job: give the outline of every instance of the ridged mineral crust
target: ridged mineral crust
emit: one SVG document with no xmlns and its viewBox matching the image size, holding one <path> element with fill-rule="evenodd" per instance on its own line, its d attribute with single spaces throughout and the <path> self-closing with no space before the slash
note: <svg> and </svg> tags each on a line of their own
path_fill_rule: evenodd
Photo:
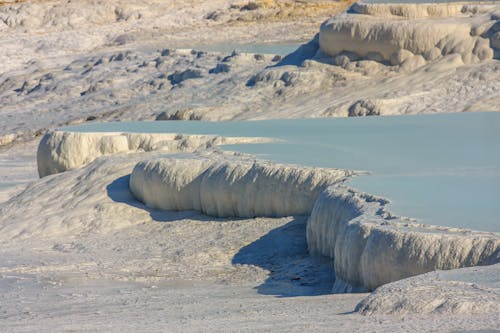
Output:
<svg viewBox="0 0 500 333">
<path fill-rule="evenodd" d="M 336 56 L 344 52 L 351 52 L 362 58 L 379 59 L 395 65 L 411 64 L 417 67 L 446 55 L 459 54 L 464 63 L 475 63 L 493 58 L 498 38 L 497 30 L 500 14 L 497 7 L 491 5 L 439 4 L 375 4 L 355 3 L 349 12 L 334 16 L 322 25 L 319 36 L 319 43 L 322 51 L 332 56 Z"/>
<path fill-rule="evenodd" d="M 307 236 L 309 251 L 313 254 L 329 257 L 333 260 L 337 279 L 335 289 L 345 289 L 362 287 L 371 290 L 386 283 L 435 270 L 491 264 L 500 261 L 500 237 L 495 233 L 486 233 L 441 227 L 437 227 L 414 223 L 404 219 L 391 217 L 384 209 L 385 200 L 361 193 L 342 187 L 330 187 L 321 194 L 315 204 L 308 221 Z"/>
<path fill-rule="evenodd" d="M 86 165 L 101 156 L 123 153 L 156 151 L 175 152 L 191 152 L 197 149 L 211 147 L 222 144 L 265 142 L 269 140 L 262 138 L 238 138 L 196 135 L 192 135 L 149 133 L 97 133 L 54 131 L 49 131 L 42 139 L 37 150 L 37 161 L 39 176 L 43 177 L 73 169 Z"/>
<path fill-rule="evenodd" d="M 329 186 L 344 180 L 352 172 L 340 170 L 289 166 L 271 163 L 231 160 L 201 159 L 160 159 L 141 162 L 136 165 L 130 179 L 130 189 L 136 198 L 153 208 L 175 210 L 197 210 L 212 216 L 225 217 L 231 216 L 242 217 L 306 215 L 310 212 L 318 195 Z"/>
</svg>

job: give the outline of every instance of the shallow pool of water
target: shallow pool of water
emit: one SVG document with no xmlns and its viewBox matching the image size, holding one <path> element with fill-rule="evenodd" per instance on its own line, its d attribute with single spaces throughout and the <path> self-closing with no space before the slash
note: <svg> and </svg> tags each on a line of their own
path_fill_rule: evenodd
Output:
<svg viewBox="0 0 500 333">
<path fill-rule="evenodd" d="M 294 51 L 305 42 L 294 42 L 292 43 L 267 43 L 245 44 L 240 44 L 228 43 L 208 45 L 194 47 L 194 49 L 200 50 L 208 52 L 215 52 L 230 53 L 236 51 L 244 53 L 267 54 L 286 55 Z"/>
<path fill-rule="evenodd" d="M 273 120 L 246 122 L 223 122 L 219 123 L 174 121 L 123 123 L 100 123 L 66 127 L 65 130 L 90 132 L 108 131 L 123 132 L 206 134 L 230 136 L 272 137 L 281 141 L 263 144 L 231 145 L 223 148 L 257 155 L 262 158 L 279 162 L 322 167 L 330 167 L 371 171 L 371 175 L 357 177 L 350 181 L 351 186 L 363 191 L 385 197 L 391 200 L 390 210 L 397 214 L 421 219 L 424 223 L 500 232 L 500 113 L 491 112 L 388 117 Z"/>
</svg>

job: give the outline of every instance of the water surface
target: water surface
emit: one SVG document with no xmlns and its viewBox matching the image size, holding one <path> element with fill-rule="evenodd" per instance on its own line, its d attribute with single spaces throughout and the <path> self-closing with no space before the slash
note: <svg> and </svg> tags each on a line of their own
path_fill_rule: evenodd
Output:
<svg viewBox="0 0 500 333">
<path fill-rule="evenodd" d="M 272 120 L 241 122 L 204 122 L 184 121 L 100 123 L 66 127 L 66 130 L 89 132 L 103 131 L 202 134 L 230 136 L 271 137 L 281 141 L 263 144 L 247 144 L 224 146 L 224 149 L 254 154 L 262 158 L 278 162 L 310 166 L 339 168 L 371 171 L 371 175 L 357 177 L 350 181 L 350 185 L 362 191 L 386 197 L 392 202 L 388 208 L 396 214 L 421 219 L 424 223 L 500 232 L 500 113 L 491 112 L 387 117 Z"/>
<path fill-rule="evenodd" d="M 244 53 L 267 54 L 274 54 L 283 56 L 293 52 L 305 42 L 293 42 L 289 43 L 265 43 L 245 44 L 225 43 L 193 47 L 196 49 L 208 52 L 214 52 L 231 53 L 232 51 L 236 51 Z"/>
</svg>

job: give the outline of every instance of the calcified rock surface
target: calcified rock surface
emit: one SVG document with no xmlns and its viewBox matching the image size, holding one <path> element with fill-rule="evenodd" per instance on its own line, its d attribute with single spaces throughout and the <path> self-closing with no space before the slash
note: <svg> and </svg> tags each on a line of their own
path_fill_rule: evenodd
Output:
<svg viewBox="0 0 500 333">
<path fill-rule="evenodd" d="M 307 225 L 307 241 L 310 254 L 331 258 L 336 276 L 333 290 L 340 292 L 362 289 L 371 290 L 386 283 L 438 269 L 451 269 L 469 266 L 492 264 L 500 261 L 500 239 L 496 233 L 484 233 L 416 224 L 407 219 L 396 218 L 384 209 L 386 200 L 333 185 L 342 181 L 354 173 L 349 171 L 296 167 L 269 163 L 222 158 L 212 157 L 180 158 L 177 157 L 143 161 L 135 165 L 130 177 L 130 190 L 137 199 L 154 209 L 178 210 L 195 210 L 216 217 L 238 217 L 310 215 Z M 46 175 L 85 165 L 100 156 L 143 150 L 148 151 L 161 149 L 162 143 L 165 151 L 187 151 L 229 141 L 219 138 L 179 136 L 164 134 L 130 134 L 56 132 L 47 133 L 39 146 L 38 157 L 40 173 Z M 232 138 L 237 142 L 245 142 L 244 138 Z"/>
<path fill-rule="evenodd" d="M 331 185 L 342 181 L 354 172 L 338 170 L 298 167 L 262 162 L 226 161 L 191 159 L 146 161 L 139 163 L 135 166 L 130 179 L 130 189 L 136 198 L 153 208 L 176 210 L 196 210 L 212 216 L 223 217 L 249 217 L 264 216 L 271 217 L 309 214 L 319 193 Z"/>
<path fill-rule="evenodd" d="M 307 225 L 307 240 L 309 252 L 313 255 L 326 257 L 332 260 L 336 276 L 333 290 L 337 292 L 367 289 L 371 290 L 384 284 L 438 269 L 451 269 L 469 266 L 492 264 L 500 261 L 500 239 L 496 233 L 484 233 L 416 224 L 407 219 L 396 218 L 384 210 L 386 200 L 333 185 L 340 182 L 353 173 L 348 171 L 296 167 L 234 158 L 228 159 L 214 155 L 210 157 L 181 158 L 177 157 L 143 161 L 136 164 L 131 174 L 129 184 L 131 193 L 139 200 L 154 209 L 179 210 L 194 210 L 216 217 L 238 217 L 310 215 Z M 42 140 L 38 154 L 40 172 L 60 172 L 86 164 L 100 156 L 142 150 L 158 150 L 157 144 L 163 142 L 166 151 L 187 150 L 207 144 L 206 138 L 188 139 L 189 144 L 176 142 L 176 136 L 165 134 L 125 134 L 54 132 L 48 134 Z M 220 143 L 225 140 L 212 138 L 209 144 Z M 81 149 L 71 149 L 73 144 Z"/>
<path fill-rule="evenodd" d="M 135 165 L 130 177 L 130 191 L 137 199 L 153 209 L 176 210 L 195 210 L 215 217 L 277 217 L 295 215 L 310 215 L 307 225 L 307 241 L 311 255 L 327 257 L 332 261 L 336 277 L 333 291 L 340 292 L 362 289 L 373 290 L 380 285 L 438 269 L 451 269 L 470 266 L 492 264 L 500 260 L 500 239 L 497 234 L 476 232 L 417 224 L 405 219 L 394 217 L 384 209 L 386 200 L 333 185 L 343 181 L 354 172 L 350 171 L 298 167 L 233 158 L 229 159 L 215 156 L 210 157 L 180 158 L 167 158 L 143 161 Z M 142 151 L 160 150 L 166 152 L 191 151 L 202 148 L 213 148 L 216 144 L 227 143 L 259 142 L 265 140 L 260 138 L 229 138 L 159 134 L 95 133 L 53 131 L 46 134 L 41 141 L 38 151 L 38 166 L 41 177 L 83 166 L 101 156 Z"/>
<path fill-rule="evenodd" d="M 10 332 L 33 330 L 49 332 L 59 328 L 97 330 L 106 327 L 115 332 L 132 328 L 141 331 L 154 332 L 161 328 L 191 332 L 205 330 L 208 324 L 213 330 L 230 330 L 235 327 L 247 332 L 268 328 L 297 332 L 313 328 L 320 332 L 331 332 L 332 325 L 338 326 L 340 331 L 383 331 L 387 332 L 432 330 L 495 329 L 498 319 L 494 314 L 483 312 L 477 314 L 446 312 L 424 315 L 409 308 L 398 316 L 384 315 L 383 309 L 361 316 L 353 309 L 367 294 L 330 294 L 332 280 L 328 265 L 317 264 L 308 254 L 305 236 L 306 219 L 298 217 L 231 219 L 218 219 L 190 211 L 155 211 L 134 200 L 128 188 L 129 176 L 137 162 L 153 158 L 193 159 L 193 155 L 167 155 L 157 152 L 103 155 L 86 166 L 40 179 L 1 207 L 0 250 L 2 260 L 0 285 L 5 317 L 0 318 L 4 330 Z M 471 301 L 468 296 L 492 291 L 475 289 L 475 294 L 463 292 L 471 287 L 471 282 L 457 283 L 458 278 L 444 280 L 436 286 L 432 278 L 418 285 L 431 290 L 437 299 L 442 290 L 455 290 L 442 296 L 460 304 Z M 414 285 L 415 277 L 401 282 L 385 295 L 395 297 L 384 303 L 397 309 L 397 295 L 410 302 L 419 297 L 416 288 L 409 294 L 395 292 L 407 281 L 406 289 Z M 478 276 L 468 276 L 465 281 L 475 281 L 482 287 Z M 493 294 L 481 295 L 491 300 Z M 494 280 L 498 275 L 488 275 Z"/>
<path fill-rule="evenodd" d="M 384 210 L 385 200 L 332 185 L 344 179 L 351 173 L 334 170 L 303 168 L 269 164 L 204 160 L 183 160 L 158 160 L 141 162 L 136 165 L 130 179 L 130 188 L 135 197 L 153 208 L 180 210 L 196 210 L 214 216 L 230 216 L 243 217 L 266 216 L 310 215 L 307 226 L 308 249 L 314 255 L 320 255 L 332 259 L 336 275 L 334 290 L 340 292 L 365 288 L 371 290 L 383 284 L 438 269 L 451 269 L 469 266 L 492 264 L 500 261 L 500 239 L 497 234 L 476 232 L 417 224 L 404 219 L 393 217 Z"/>
<path fill-rule="evenodd" d="M 403 315 L 408 313 L 439 314 L 451 313 L 458 314 L 485 313 L 498 314 L 498 305 L 500 301 L 500 282 L 498 278 L 500 271 L 500 264 L 488 266 L 468 268 L 457 270 L 432 272 L 396 282 L 379 288 L 357 306 L 356 311 L 364 315 L 385 314 L 394 314 Z"/>
<path fill-rule="evenodd" d="M 309 250 L 314 254 L 328 257 L 333 260 L 337 279 L 333 289 L 339 291 L 354 289 L 361 287 L 373 289 L 386 283 L 438 269 L 450 269 L 469 266 L 492 264 L 500 261 L 500 237 L 494 233 L 484 233 L 430 226 L 413 223 L 408 219 L 396 218 L 384 210 L 385 200 L 344 188 L 328 188 L 321 194 L 315 204 L 308 221 L 307 234 Z"/>
<path fill-rule="evenodd" d="M 464 63 L 475 63 L 493 58 L 495 50 L 500 51 L 498 47 L 500 11 L 496 5 L 469 5 L 457 3 L 413 4 L 374 4 L 356 3 L 351 8 L 350 12 L 334 16 L 322 25 L 319 36 L 319 43 L 322 51 L 333 56 L 342 56 L 342 52 L 350 52 L 362 58 L 388 62 L 394 65 L 402 65 L 413 69 L 425 65 L 427 61 L 434 61 L 439 58 L 452 54 L 459 54 Z"/>
<path fill-rule="evenodd" d="M 5 332 L 102 331 L 116 332 L 199 331 L 313 331 L 371 332 L 492 330 L 498 328 L 497 297 L 498 265 L 432 273 L 384 285 L 353 311 L 366 294 L 330 294 L 333 281 L 331 263 L 339 259 L 327 253 L 327 265 L 319 264 L 307 254 L 306 217 L 256 218 L 215 218 L 191 211 L 153 211 L 133 198 L 128 188 L 129 176 L 137 163 L 155 158 L 184 159 L 216 159 L 207 152 L 196 155 L 163 155 L 181 149 L 205 148 L 212 141 L 184 139 L 162 142 L 147 137 L 87 140 L 80 152 L 87 158 L 70 165 L 68 160 L 44 169 L 49 173 L 71 169 L 36 181 L 35 148 L 43 134 L 62 125 L 87 121 L 176 119 L 223 120 L 377 115 L 500 110 L 500 65 L 478 41 L 482 53 L 470 52 L 470 43 L 489 38 L 491 48 L 499 48 L 498 23 L 483 31 L 487 12 L 433 14 L 429 9 L 405 10 L 404 15 L 387 9 L 399 6 L 359 5 L 367 22 L 383 16 L 387 26 L 409 19 L 415 32 L 416 20 L 446 24 L 473 34 L 464 34 L 464 44 L 443 56 L 434 49 L 420 57 L 417 51 L 399 52 L 395 66 L 379 53 L 345 53 L 334 57 L 320 50 L 319 38 L 314 38 L 321 23 L 347 5 L 320 1 L 234 1 L 230 0 L 106 1 L 27 1 L 16 3 L 0 1 L 0 189 L 4 203 L 0 204 L 0 277 L 1 307 L 0 325 Z M 200 51 L 204 45 L 294 41 L 311 41 L 289 56 Z M 462 232 L 475 238 L 486 239 L 481 234 Z M 487 22 L 498 19 L 492 13 Z"/>
<path fill-rule="evenodd" d="M 109 133 L 87 133 L 56 131 L 51 131 L 44 135 L 38 147 L 37 156 L 38 174 L 42 177 L 76 168 L 87 164 L 101 156 L 123 153 L 156 151 L 173 152 L 191 152 L 203 148 L 210 148 L 220 144 L 253 143 L 267 141 L 263 138 L 233 138 L 212 136 L 171 134 Z"/>
</svg>

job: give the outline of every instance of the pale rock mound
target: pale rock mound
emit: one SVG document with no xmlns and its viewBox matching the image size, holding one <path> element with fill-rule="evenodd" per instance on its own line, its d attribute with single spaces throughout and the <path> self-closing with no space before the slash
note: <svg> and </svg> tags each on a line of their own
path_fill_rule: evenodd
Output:
<svg viewBox="0 0 500 333">
<path fill-rule="evenodd" d="M 391 283 L 380 287 L 366 298 L 357 306 L 356 311 L 364 315 L 391 314 L 403 315 L 409 313 L 425 314 L 429 313 L 438 314 L 498 314 L 500 303 L 500 264 L 497 265 L 467 268 L 447 271 L 436 271 Z"/>
<path fill-rule="evenodd" d="M 319 36 L 319 43 L 322 51 L 331 56 L 337 56 L 347 52 L 353 53 L 364 59 L 374 60 L 400 66 L 404 66 L 411 70 L 424 65 L 428 61 L 433 61 L 443 56 L 451 54 L 460 54 L 464 63 L 475 63 L 493 58 L 495 50 L 498 50 L 498 27 L 500 15 L 500 9 L 498 5 L 469 5 L 460 3 L 410 4 L 368 4 L 360 2 L 353 5 L 348 12 L 334 16 L 322 25 Z"/>
<path fill-rule="evenodd" d="M 152 208 L 174 210 L 196 210 L 212 216 L 225 217 L 230 216 L 243 217 L 304 215 L 309 214 L 318 195 L 329 186 L 344 180 L 353 172 L 343 170 L 297 167 L 263 162 L 204 159 L 160 159 L 138 163 L 131 174 L 130 183 L 130 190 L 136 198 Z"/>
<path fill-rule="evenodd" d="M 50 131 L 42 139 L 37 150 L 37 164 L 40 177 L 73 169 L 87 164 L 101 156 L 132 152 L 145 152 L 159 150 L 169 152 L 187 152 L 202 148 L 209 148 L 219 144 L 227 144 L 249 142 L 261 142 L 265 140 L 261 138 L 233 138 L 197 135 L 166 134 L 154 133 L 150 134 L 130 133 L 94 133 Z"/>
<path fill-rule="evenodd" d="M 388 201 L 341 187 L 330 187 L 319 196 L 308 220 L 307 235 L 309 250 L 313 255 L 319 255 L 331 258 L 334 263 L 336 278 L 334 291 L 342 291 L 363 288 L 371 290 L 383 284 L 439 269 L 451 269 L 469 266 L 492 264 L 500 261 L 500 238 L 498 234 L 424 225 L 413 223 L 406 219 L 392 217 L 384 208 Z"/>
<path fill-rule="evenodd" d="M 169 8 L 169 6 L 158 1 L 153 0 L 142 2 L 129 2 L 118 0 L 113 0 L 109 1 L 80 1 L 76 2 L 68 1 L 63 2 L 55 1 L 8 1 L 10 5 L 0 7 L 0 31 L 6 31 L 14 29 L 21 29 L 27 31 L 54 31 L 67 30 L 76 28 L 98 26 L 125 21 L 135 21 L 151 19 Z M 158 13 L 153 13 L 150 8 L 154 6 Z"/>
<path fill-rule="evenodd" d="M 382 17 L 399 19 L 398 18 L 410 19 L 429 18 L 439 18 L 464 15 L 467 14 L 474 14 L 480 11 L 490 10 L 491 6 L 467 4 L 467 2 L 451 2 L 406 3 L 371 3 L 361 1 L 353 4 L 350 10 L 354 13 Z"/>
</svg>

